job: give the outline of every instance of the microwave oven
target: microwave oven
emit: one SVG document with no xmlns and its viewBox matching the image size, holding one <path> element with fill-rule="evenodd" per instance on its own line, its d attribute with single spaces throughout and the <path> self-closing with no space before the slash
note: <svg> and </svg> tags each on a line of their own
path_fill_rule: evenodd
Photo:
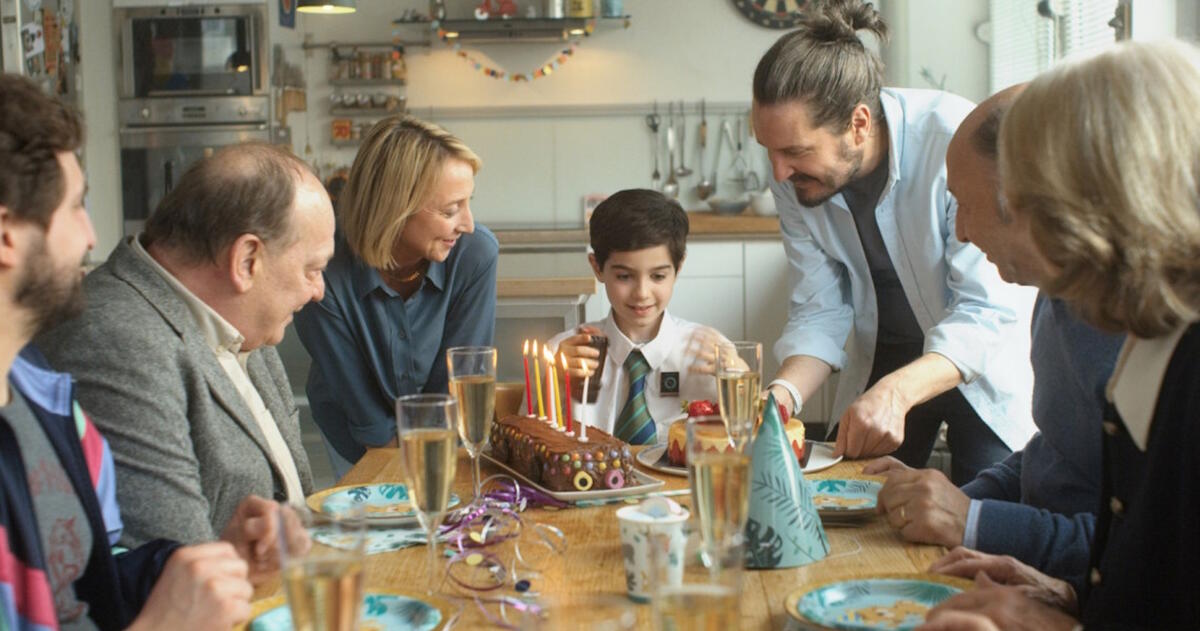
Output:
<svg viewBox="0 0 1200 631">
<path fill-rule="evenodd" d="M 266 4 L 230 3 L 223 4 L 189 4 L 152 7 L 142 6 L 118 8 L 114 12 L 119 41 L 120 99 L 145 99 L 195 97 L 234 97 L 265 96 L 269 94 L 266 25 Z"/>
</svg>

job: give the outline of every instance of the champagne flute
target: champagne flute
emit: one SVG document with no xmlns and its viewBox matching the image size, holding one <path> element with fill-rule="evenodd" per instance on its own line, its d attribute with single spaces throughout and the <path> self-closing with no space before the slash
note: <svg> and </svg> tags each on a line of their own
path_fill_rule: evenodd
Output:
<svg viewBox="0 0 1200 631">
<path fill-rule="evenodd" d="M 716 356 L 716 374 L 720 412 L 728 433 L 731 443 L 736 451 L 743 451 L 754 431 L 761 409 L 760 385 L 762 370 L 762 344 L 757 342 L 739 341 L 725 344 L 718 344 Z"/>
<path fill-rule="evenodd" d="M 312 512 L 306 508 L 284 505 L 279 508 L 281 569 L 281 579 L 291 613 L 293 629 L 300 631 L 351 631 L 356 628 L 362 605 L 366 529 L 363 509 L 358 506 L 335 515 Z"/>
<path fill-rule="evenodd" d="M 458 402 L 457 427 L 459 436 L 472 459 L 473 505 L 481 500 L 479 455 L 488 444 L 495 403 L 497 352 L 494 347 L 475 346 L 471 347 L 454 347 L 446 350 L 450 393 Z"/>
<path fill-rule="evenodd" d="M 448 506 L 457 463 L 455 424 L 458 415 L 456 399 L 446 394 L 418 394 L 399 397 L 395 405 L 403 476 L 419 522 L 426 532 L 429 554 L 429 579 L 427 585 L 427 594 L 433 594 L 437 585 L 438 557 L 436 547 L 437 531 Z"/>
<path fill-rule="evenodd" d="M 687 468 L 693 504 L 693 510 L 700 532 L 700 538 L 703 545 L 702 556 L 715 575 L 731 560 L 728 551 L 742 545 L 743 534 L 749 515 L 749 498 L 751 482 L 750 456 L 747 450 L 706 450 L 700 441 L 701 423 L 695 418 L 688 418 L 687 423 Z"/>
</svg>

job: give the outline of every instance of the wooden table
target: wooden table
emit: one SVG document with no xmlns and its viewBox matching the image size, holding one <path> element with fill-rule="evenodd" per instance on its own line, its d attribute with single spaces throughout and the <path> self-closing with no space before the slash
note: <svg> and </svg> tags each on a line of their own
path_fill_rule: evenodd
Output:
<svg viewBox="0 0 1200 631">
<path fill-rule="evenodd" d="M 834 527 L 826 529 L 831 545 L 830 558 L 799 568 L 772 570 L 751 570 L 746 573 L 741 606 L 742 629 L 783 629 L 790 625 L 784 602 L 787 595 L 803 585 L 835 579 L 889 573 L 922 572 L 945 551 L 942 547 L 907 544 L 881 518 L 875 517 L 858 527 Z M 522 515 L 527 520 L 557 525 L 566 535 L 568 544 L 563 562 L 550 569 L 534 589 L 551 596 L 563 592 L 625 594 L 624 571 L 615 512 L 623 503 L 561 510 L 531 509 Z M 387 587 L 421 591 L 428 573 L 426 550 L 421 546 L 369 556 L 366 588 Z M 402 475 L 396 449 L 371 449 L 340 483 L 347 484 L 400 481 Z M 461 449 L 455 491 L 465 500 L 471 496 L 469 457 Z M 862 462 L 844 462 L 811 477 L 861 478 Z M 455 629 L 487 628 L 487 622 L 473 606 L 467 606 Z M 666 482 L 666 489 L 687 489 L 687 478 L 652 473 Z M 651 629 L 650 606 L 637 606 L 639 628 Z M 277 592 L 277 583 L 259 590 L 262 597 Z M 486 460 L 482 464 L 483 476 L 497 472 Z M 675 498 L 690 505 L 688 496 Z"/>
</svg>

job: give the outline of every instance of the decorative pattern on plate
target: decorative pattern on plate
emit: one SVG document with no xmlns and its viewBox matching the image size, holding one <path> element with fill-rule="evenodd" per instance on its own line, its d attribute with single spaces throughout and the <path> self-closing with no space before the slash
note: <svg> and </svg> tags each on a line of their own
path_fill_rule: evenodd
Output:
<svg viewBox="0 0 1200 631">
<path fill-rule="evenodd" d="M 443 612 L 437 607 L 422 600 L 400 594 L 378 593 L 366 593 L 363 599 L 363 607 L 357 629 L 361 631 L 391 631 L 395 630 L 432 631 L 441 627 L 444 616 Z M 272 601 L 280 601 L 254 618 L 246 628 L 250 631 L 292 631 L 291 611 L 281 597 Z"/>
<path fill-rule="evenodd" d="M 928 610 L 963 590 L 956 586 L 939 580 L 928 580 L 923 575 L 909 578 L 870 578 L 841 581 L 817 587 L 799 597 L 793 608 L 789 607 L 789 612 L 796 613 L 809 622 L 837 629 L 852 630 L 888 630 L 907 631 L 922 623 Z"/>
<path fill-rule="evenodd" d="M 664 486 L 665 482 L 635 469 L 631 468 L 632 473 L 620 488 L 610 488 L 606 489 L 596 488 L 586 491 L 552 491 L 532 481 L 505 463 L 498 460 L 489 452 L 485 451 L 482 456 L 508 474 L 519 480 L 521 484 L 529 486 L 555 499 L 566 502 L 571 502 L 633 496 L 645 494 Z"/>
<path fill-rule="evenodd" d="M 877 496 L 883 484 L 875 481 L 856 479 L 822 479 L 811 481 L 814 502 L 818 510 L 823 516 L 828 515 L 873 514 L 877 503 Z"/>
<path fill-rule="evenodd" d="M 336 514 L 356 505 L 363 506 L 368 524 L 372 526 L 391 526 L 416 524 L 416 514 L 410 502 L 405 484 L 373 484 L 344 486 L 327 489 L 308 497 L 307 502 L 310 509 L 326 514 Z M 448 508 L 452 508 L 460 503 L 459 497 L 452 492 Z"/>
<path fill-rule="evenodd" d="M 371 528 L 366 531 L 365 551 L 367 555 L 394 551 L 417 545 L 426 544 L 427 540 L 424 530 L 419 527 L 392 527 L 390 528 Z M 348 549 L 352 544 L 349 536 L 337 534 L 330 529 L 317 528 L 312 531 L 312 538 L 319 543 L 336 548 Z"/>
</svg>

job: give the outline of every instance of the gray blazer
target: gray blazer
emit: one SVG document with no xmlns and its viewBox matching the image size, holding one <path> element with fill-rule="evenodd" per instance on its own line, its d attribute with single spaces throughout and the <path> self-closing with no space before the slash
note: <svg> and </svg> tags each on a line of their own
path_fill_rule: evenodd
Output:
<svg viewBox="0 0 1200 631">
<path fill-rule="evenodd" d="M 283 500 L 284 484 L 259 426 L 232 381 L 226 376 L 187 308 L 167 282 L 124 241 L 116 247 L 107 262 L 88 275 L 84 284 L 88 303 L 84 315 L 47 332 L 35 341 L 54 367 L 74 375 L 78 400 L 109 442 L 116 462 L 118 500 L 125 527 L 120 544 L 132 547 L 160 537 L 188 543 L 216 540 L 241 500 L 249 494 Z M 308 459 L 301 444 L 297 411 L 279 354 L 272 346 L 252 351 L 247 364 L 249 375 L 274 419 L 296 463 L 305 494 L 311 492 L 312 482 Z"/>
</svg>

